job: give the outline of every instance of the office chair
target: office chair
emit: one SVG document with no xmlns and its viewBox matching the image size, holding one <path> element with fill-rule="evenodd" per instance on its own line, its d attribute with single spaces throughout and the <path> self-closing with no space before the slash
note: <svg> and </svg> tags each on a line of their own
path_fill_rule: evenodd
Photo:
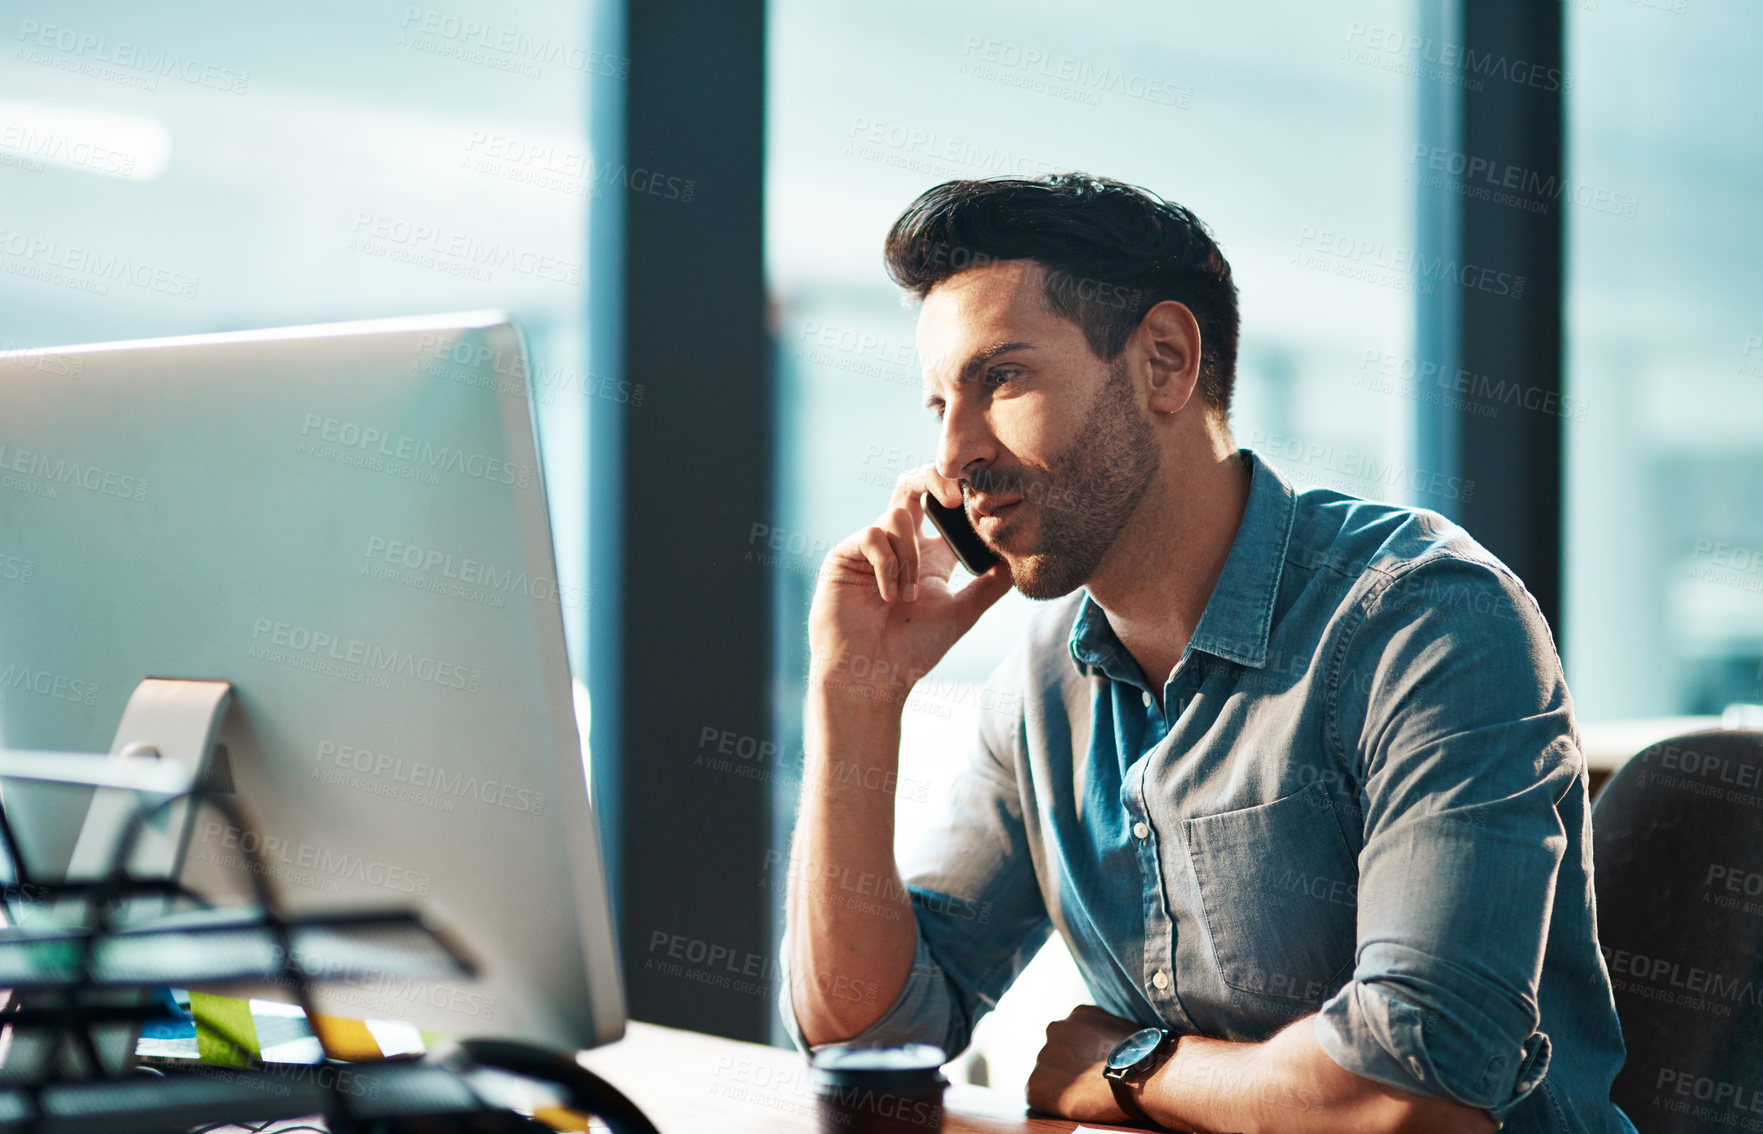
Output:
<svg viewBox="0 0 1763 1134">
<path fill-rule="evenodd" d="M 1611 1094 L 1640 1130 L 1654 1134 L 1763 1129 L 1763 731 L 1713 730 L 1681 736 L 1650 746 L 1620 768 L 1600 793 L 1592 812 L 1598 929 L 1628 1056 Z"/>
</svg>

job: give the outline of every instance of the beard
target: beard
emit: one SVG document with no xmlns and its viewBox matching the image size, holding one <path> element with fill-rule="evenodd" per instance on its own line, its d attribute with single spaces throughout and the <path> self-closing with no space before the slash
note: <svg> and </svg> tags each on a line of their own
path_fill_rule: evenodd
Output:
<svg viewBox="0 0 1763 1134">
<path fill-rule="evenodd" d="M 1029 599 L 1043 600 L 1061 597 L 1089 581 L 1144 496 L 1160 464 L 1153 428 L 1140 414 L 1124 361 L 1117 359 L 1072 445 L 1046 466 L 978 470 L 968 482 L 984 493 L 1019 494 L 1032 507 L 1040 521 L 1031 547 L 1015 554 L 993 546 L 1009 566 L 1015 587 Z"/>
</svg>

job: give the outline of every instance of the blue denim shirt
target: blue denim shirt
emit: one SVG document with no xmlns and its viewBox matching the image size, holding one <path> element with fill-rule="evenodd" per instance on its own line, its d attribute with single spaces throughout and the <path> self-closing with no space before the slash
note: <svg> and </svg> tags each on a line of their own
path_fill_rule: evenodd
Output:
<svg viewBox="0 0 1763 1134">
<path fill-rule="evenodd" d="M 1151 687 L 1086 592 L 1047 604 L 992 680 L 1005 711 L 983 712 L 978 738 L 949 798 L 938 836 L 902 866 L 918 924 L 917 958 L 903 993 L 856 1043 L 934 1042 L 955 1054 L 1052 930 L 1065 940 L 1098 1006 L 1129 1020 L 1235 1041 L 1259 1041 L 1307 1015 L 1321 1048 L 1345 1069 L 1386 1084 L 1484 1109 L 1513 1132 L 1633 1132 L 1608 1092 L 1625 1054 L 1595 927 L 1587 783 L 1572 706 L 1545 620 L 1517 577 L 1458 527 L 1436 514 L 1293 487 L 1249 449 L 1250 499 L 1226 564 L 1189 644 L 1160 689 Z M 785 978 L 783 1018 L 801 1044 Z"/>
</svg>

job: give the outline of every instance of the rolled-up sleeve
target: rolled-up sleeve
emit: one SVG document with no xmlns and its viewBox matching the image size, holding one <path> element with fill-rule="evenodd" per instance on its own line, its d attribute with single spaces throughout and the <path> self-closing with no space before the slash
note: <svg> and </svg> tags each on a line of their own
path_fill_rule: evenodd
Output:
<svg viewBox="0 0 1763 1134">
<path fill-rule="evenodd" d="M 1049 935 L 1051 926 L 1040 892 L 1024 829 L 1014 753 L 1023 718 L 1020 695 L 1010 677 L 1016 668 L 1011 659 L 989 680 L 977 736 L 942 805 L 939 819 L 921 843 L 904 856 L 901 866 L 917 927 L 916 953 L 907 983 L 888 1009 L 862 1033 L 843 1042 L 866 1046 L 890 1046 L 912 1042 L 937 1043 L 952 1057 L 968 1047 L 975 1023 L 991 1009 Z M 787 941 L 782 951 L 780 1008 L 787 1032 L 799 1048 L 809 1051 L 793 1009 Z"/>
<path fill-rule="evenodd" d="M 1334 708 L 1331 741 L 1360 773 L 1363 834 L 1359 863 L 1356 961 L 1351 980 L 1323 1006 L 1313 1025 L 1322 1050 L 1348 1071 L 1403 1089 L 1484 1109 L 1498 1122 L 1545 1078 L 1550 1042 L 1539 1029 L 1538 993 L 1558 874 L 1568 841 L 1559 806 L 1568 791 L 1583 790 L 1579 749 L 1558 659 L 1541 613 L 1515 577 L 1491 564 L 1445 558 L 1424 561 L 1372 594 L 1333 666 Z"/>
</svg>

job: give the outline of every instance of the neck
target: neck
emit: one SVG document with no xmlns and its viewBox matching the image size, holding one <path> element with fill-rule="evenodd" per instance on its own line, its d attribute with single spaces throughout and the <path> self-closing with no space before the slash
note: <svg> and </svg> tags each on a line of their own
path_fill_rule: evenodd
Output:
<svg viewBox="0 0 1763 1134">
<path fill-rule="evenodd" d="M 1119 640 L 1138 662 L 1152 689 L 1158 693 L 1187 646 L 1228 558 L 1248 501 L 1250 470 L 1225 435 L 1209 433 L 1203 442 L 1165 446 L 1161 469 L 1086 589 L 1103 609 Z"/>
</svg>

